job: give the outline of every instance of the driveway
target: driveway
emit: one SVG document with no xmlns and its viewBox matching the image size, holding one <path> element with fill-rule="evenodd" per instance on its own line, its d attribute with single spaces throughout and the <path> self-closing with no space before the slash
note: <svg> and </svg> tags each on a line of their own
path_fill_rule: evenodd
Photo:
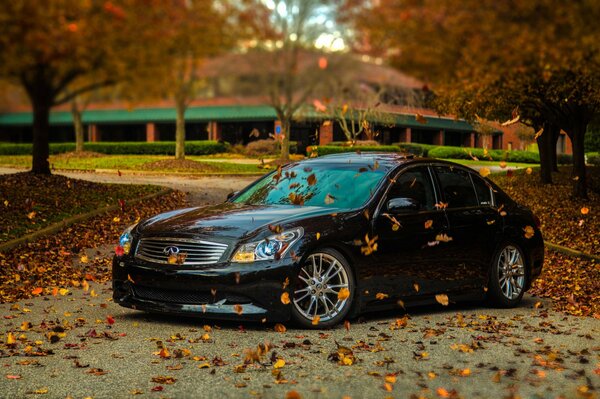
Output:
<svg viewBox="0 0 600 399">
<path fill-rule="evenodd" d="M 36 298 L 13 304 L 0 304 L 0 397 L 99 398 L 126 398 L 138 395 L 153 398 L 228 398 L 245 397 L 268 398 L 296 397 L 309 398 L 381 398 L 385 397 L 468 398 L 578 398 L 597 397 L 600 386 L 600 319 L 572 317 L 552 311 L 549 301 L 526 296 L 521 307 L 514 309 L 493 309 L 480 304 L 449 304 L 409 309 L 407 317 L 401 310 L 365 315 L 347 325 L 325 331 L 299 330 L 288 324 L 286 332 L 276 332 L 273 323 L 217 323 L 208 320 L 152 315 L 119 307 L 112 302 L 110 285 L 92 283 L 88 291 L 78 288 L 52 296 Z M 161 184 L 188 192 L 194 204 L 222 201 L 228 192 L 239 189 L 255 178 L 192 178 L 164 176 L 109 175 L 90 173 L 67 173 L 69 177 L 105 182 Z M 350 365 L 336 359 L 340 351 L 347 355 L 350 349 L 354 357 Z M 267 343 L 269 351 L 257 358 L 257 346 Z M 246 356 L 258 360 L 244 366 Z"/>
</svg>

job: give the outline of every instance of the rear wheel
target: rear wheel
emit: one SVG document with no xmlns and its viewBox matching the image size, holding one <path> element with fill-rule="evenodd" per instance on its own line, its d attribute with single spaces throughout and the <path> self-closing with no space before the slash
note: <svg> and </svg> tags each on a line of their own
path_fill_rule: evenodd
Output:
<svg viewBox="0 0 600 399">
<path fill-rule="evenodd" d="M 336 325 L 346 317 L 352 306 L 355 289 L 355 280 L 349 264 L 339 252 L 332 249 L 322 249 L 307 256 L 298 273 L 293 291 L 292 310 L 293 319 L 304 328 L 326 328 Z"/>
<path fill-rule="evenodd" d="M 488 288 L 488 295 L 490 300 L 493 305 L 501 307 L 513 307 L 518 305 L 524 295 L 526 280 L 526 263 L 523 253 L 519 247 L 511 243 L 505 243 L 500 248 L 496 254 L 493 261 Z"/>
</svg>

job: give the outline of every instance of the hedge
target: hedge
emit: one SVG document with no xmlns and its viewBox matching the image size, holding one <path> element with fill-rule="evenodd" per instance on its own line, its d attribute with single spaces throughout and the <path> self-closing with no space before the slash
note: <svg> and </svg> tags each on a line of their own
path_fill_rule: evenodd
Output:
<svg viewBox="0 0 600 399">
<path fill-rule="evenodd" d="M 316 149 L 317 154 L 320 156 L 332 154 L 351 152 L 356 152 L 360 150 L 362 152 L 399 152 L 402 150 L 397 146 L 390 145 L 370 146 L 357 146 L 353 147 L 345 146 L 327 145 L 325 146 L 311 146 L 307 147 L 307 154 L 309 155 Z"/>
<path fill-rule="evenodd" d="M 175 142 L 160 141 L 162 142 L 96 142 L 84 143 L 84 150 L 106 154 L 115 154 L 122 155 L 126 154 L 139 155 L 175 155 Z M 230 148 L 229 144 L 224 142 L 210 141 L 187 141 L 185 144 L 185 153 L 188 155 L 205 155 L 228 152 Z M 22 144 L 0 143 L 0 155 L 31 155 L 32 151 L 32 144 Z M 50 143 L 50 154 L 56 154 L 73 151 L 75 150 L 75 143 Z"/>
<path fill-rule="evenodd" d="M 600 166 L 600 152 L 593 152 L 586 154 L 587 156 L 587 163 L 594 165 Z"/>
</svg>

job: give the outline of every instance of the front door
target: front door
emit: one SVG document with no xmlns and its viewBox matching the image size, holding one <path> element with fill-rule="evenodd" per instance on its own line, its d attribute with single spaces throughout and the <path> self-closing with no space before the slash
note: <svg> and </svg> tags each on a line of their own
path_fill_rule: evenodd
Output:
<svg viewBox="0 0 600 399">
<path fill-rule="evenodd" d="M 437 275 L 443 268 L 444 259 L 443 250 L 436 240 L 437 235 L 445 233 L 448 225 L 444 211 L 439 208 L 429 166 L 416 166 L 400 172 L 386 194 L 379 213 L 374 221 L 374 234 L 378 236 L 379 249 L 373 255 L 382 286 L 383 293 L 391 293 L 395 296 L 405 297 L 433 292 L 432 280 L 437 279 Z M 405 209 L 399 209 L 392 205 L 401 203 L 411 204 Z"/>
</svg>

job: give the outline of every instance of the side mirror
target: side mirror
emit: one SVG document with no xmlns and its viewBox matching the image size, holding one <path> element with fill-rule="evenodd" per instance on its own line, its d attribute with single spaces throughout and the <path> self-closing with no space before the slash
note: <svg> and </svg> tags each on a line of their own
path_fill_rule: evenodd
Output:
<svg viewBox="0 0 600 399">
<path fill-rule="evenodd" d="M 393 198 L 387 201 L 387 208 L 388 212 L 393 213 L 402 213 L 415 212 L 419 210 L 420 206 L 419 202 L 415 199 L 411 198 Z"/>
<path fill-rule="evenodd" d="M 226 199 L 227 200 L 228 200 L 235 196 L 239 191 L 233 191 L 229 193 L 228 192 Z"/>
</svg>

